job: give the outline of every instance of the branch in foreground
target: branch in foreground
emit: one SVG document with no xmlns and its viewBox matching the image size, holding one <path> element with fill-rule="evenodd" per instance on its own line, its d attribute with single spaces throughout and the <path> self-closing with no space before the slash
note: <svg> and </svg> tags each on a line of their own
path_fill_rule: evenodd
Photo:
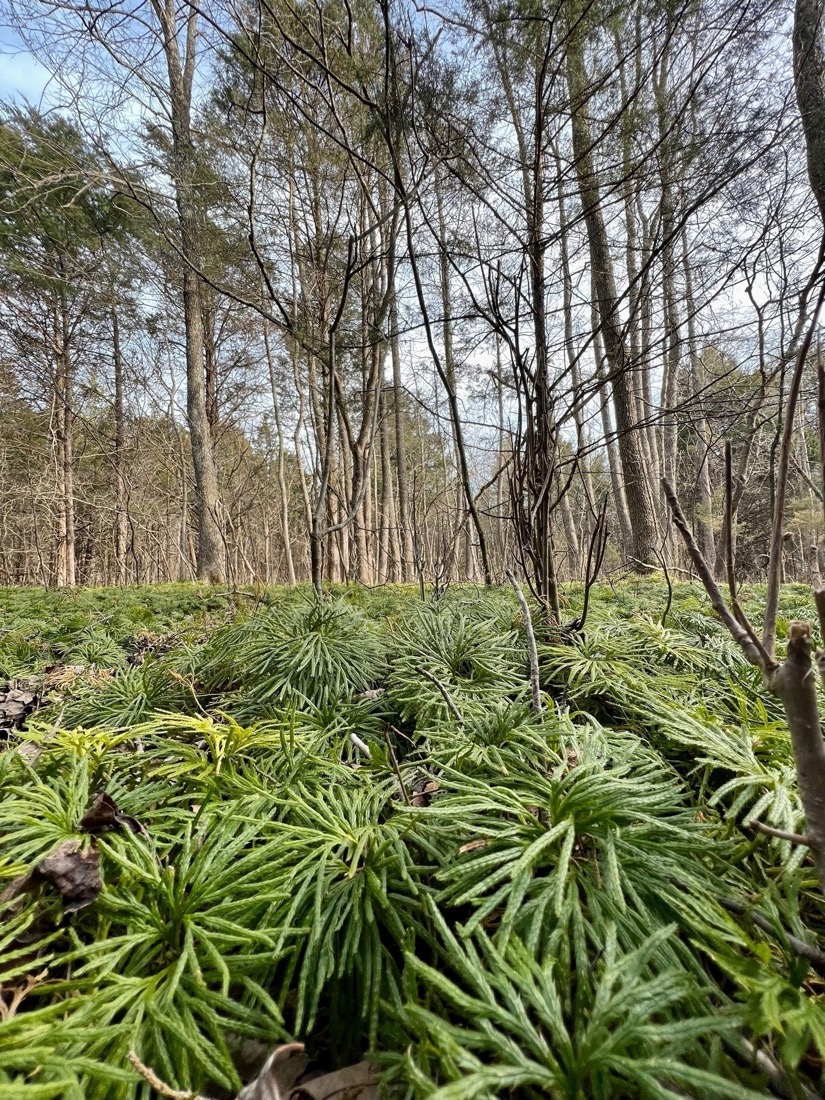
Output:
<svg viewBox="0 0 825 1100">
<path fill-rule="evenodd" d="M 419 674 L 423 676 L 436 686 L 440 693 L 453 717 L 459 722 L 464 722 L 460 712 L 445 686 L 437 677 L 421 666 L 416 666 L 415 671 Z"/>
<path fill-rule="evenodd" d="M 820 973 L 825 973 L 825 953 L 816 946 L 809 944 L 795 936 L 775 927 L 769 919 L 746 904 L 734 899 L 719 897 L 719 904 L 729 912 L 746 917 L 759 928 L 769 934 L 785 940 L 797 955 L 808 960 Z"/>
<path fill-rule="evenodd" d="M 810 623 L 798 621 L 789 623 L 786 659 L 778 666 L 772 655 L 753 633 L 738 621 L 726 605 L 709 567 L 693 538 L 673 489 L 667 480 L 663 478 L 662 487 L 677 526 L 713 605 L 748 659 L 762 669 L 766 687 L 781 700 L 790 733 L 808 843 L 814 858 L 821 890 L 825 893 L 825 747 L 819 713 L 811 643 Z"/>
<path fill-rule="evenodd" d="M 796 1092 L 788 1076 L 775 1059 L 764 1050 L 757 1047 L 750 1041 L 743 1037 L 738 1037 L 735 1041 L 740 1050 L 757 1069 L 766 1076 L 777 1091 L 783 1097 L 794 1098 L 799 1095 L 805 1100 L 822 1100 L 820 1094 L 809 1089 L 806 1085 L 799 1083 L 798 1087 L 802 1092 Z"/>
<path fill-rule="evenodd" d="M 789 629 L 786 659 L 778 669 L 767 678 L 769 687 L 782 701 L 791 738 L 809 845 L 814 854 L 821 885 L 825 892 L 825 748 L 819 716 L 816 684 L 811 651 L 811 628 L 809 623 L 796 621 L 789 624 Z"/>
<path fill-rule="evenodd" d="M 737 619 L 727 605 L 708 565 L 697 544 L 682 511 L 677 497 L 668 479 L 663 478 L 661 484 L 675 524 L 681 535 L 699 577 L 707 592 L 713 606 L 750 663 L 761 668 L 767 673 L 777 668 L 776 663 L 753 632 L 746 629 Z"/>
<path fill-rule="evenodd" d="M 531 703 L 533 713 L 542 713 L 542 703 L 540 689 L 540 674 L 537 647 L 530 609 L 525 596 L 512 571 L 508 568 L 506 575 L 516 594 L 521 610 L 525 628 L 530 667 Z"/>
<path fill-rule="evenodd" d="M 786 841 L 801 846 L 812 847 L 810 839 L 803 835 L 792 832 L 779 829 L 772 827 L 761 821 L 755 819 L 748 822 L 749 827 L 767 836 Z"/>
</svg>

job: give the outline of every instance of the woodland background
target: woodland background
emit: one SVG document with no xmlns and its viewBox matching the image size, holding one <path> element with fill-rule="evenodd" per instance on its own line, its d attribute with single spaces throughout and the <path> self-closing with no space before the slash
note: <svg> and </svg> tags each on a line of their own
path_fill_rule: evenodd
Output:
<svg viewBox="0 0 825 1100">
<path fill-rule="evenodd" d="M 725 441 L 732 446 L 729 485 L 738 571 L 751 580 L 765 577 L 789 379 L 815 310 L 822 225 L 809 185 L 793 76 L 790 6 L 783 0 L 554 0 L 454 0 L 429 7 L 383 0 L 259 0 L 88 4 L 6 0 L 2 21 L 53 76 L 39 107 L 7 102 L 0 116 L 0 583 L 63 586 L 201 579 L 230 582 L 499 580 L 515 561 L 536 595 L 553 601 L 557 580 L 582 577 L 605 508 L 609 567 L 685 575 L 689 564 L 670 528 L 660 477 L 674 484 L 702 552 L 721 572 L 725 540 Z M 810 546 L 824 533 L 818 463 L 816 370 L 804 374 L 790 456 L 784 559 L 785 577 L 805 577 Z"/>
</svg>

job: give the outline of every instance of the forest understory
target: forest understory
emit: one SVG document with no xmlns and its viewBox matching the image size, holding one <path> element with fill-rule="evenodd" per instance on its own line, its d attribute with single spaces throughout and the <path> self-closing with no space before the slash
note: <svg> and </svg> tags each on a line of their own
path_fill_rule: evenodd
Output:
<svg viewBox="0 0 825 1100">
<path fill-rule="evenodd" d="M 333 587 L 320 601 L 309 587 L 236 590 L 194 585 L 76 591 L 0 589 L 0 1095 L 6 1100 L 128 1100 L 158 1096 L 274 1100 L 281 1097 L 612 1098 L 820 1096 L 824 1085 L 825 904 L 807 848 L 784 838 L 804 832 L 793 754 L 783 714 L 696 586 L 644 578 L 597 586 L 584 628 L 563 630 L 531 612 L 538 642 L 540 695 L 532 698 L 524 616 L 513 590 L 456 587 L 422 601 L 416 587 Z M 779 650 L 791 620 L 816 619 L 808 586 L 785 585 L 779 602 Z M 563 622 L 577 619 L 584 588 L 562 588 Z M 765 594 L 751 587 L 740 597 L 757 631 Z"/>
</svg>

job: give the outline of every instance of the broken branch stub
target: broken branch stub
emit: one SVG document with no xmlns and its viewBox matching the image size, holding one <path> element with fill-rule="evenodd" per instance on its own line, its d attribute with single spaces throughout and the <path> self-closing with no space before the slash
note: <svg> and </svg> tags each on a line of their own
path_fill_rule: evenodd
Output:
<svg viewBox="0 0 825 1100">
<path fill-rule="evenodd" d="M 811 646 L 811 628 L 809 623 L 797 621 L 790 624 L 786 658 L 779 668 L 765 675 L 767 686 L 782 702 L 791 738 L 806 826 L 806 835 L 815 859 L 821 887 L 825 892 L 825 747 L 819 714 Z"/>
</svg>

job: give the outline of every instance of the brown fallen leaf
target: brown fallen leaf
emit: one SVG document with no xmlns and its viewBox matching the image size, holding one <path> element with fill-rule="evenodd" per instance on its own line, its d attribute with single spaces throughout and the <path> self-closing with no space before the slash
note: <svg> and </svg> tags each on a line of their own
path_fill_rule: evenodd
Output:
<svg viewBox="0 0 825 1100">
<path fill-rule="evenodd" d="M 308 1062 L 303 1043 L 295 1042 L 279 1046 L 270 1054 L 258 1075 L 237 1094 L 235 1100 L 378 1100 L 377 1067 L 365 1061 L 328 1073 L 301 1079 Z M 167 1084 L 132 1051 L 127 1057 L 133 1067 L 159 1095 L 172 1100 L 210 1100 L 205 1095 L 175 1089 Z"/>
<path fill-rule="evenodd" d="M 29 877 L 30 885 L 44 880 L 59 891 L 64 899 L 64 912 L 73 912 L 91 903 L 99 893 L 102 887 L 99 869 L 99 850 L 93 842 L 86 851 L 82 849 L 79 841 L 70 839 L 63 842 L 39 863 Z"/>
<path fill-rule="evenodd" d="M 371 688 L 373 689 L 368 689 L 362 692 L 355 697 L 360 701 L 371 701 L 380 698 L 384 693 L 384 688 Z"/>
<path fill-rule="evenodd" d="M 148 836 L 147 830 L 135 817 L 121 812 L 118 808 L 113 798 L 105 792 L 101 792 L 97 796 L 93 804 L 80 820 L 79 829 L 88 833 L 98 834 L 107 830 L 125 826 L 135 833 L 139 833 L 144 836 Z"/>
<path fill-rule="evenodd" d="M 28 689 L 24 683 L 23 687 L 14 683 L 0 690 L 0 736 L 7 739 L 13 731 L 19 731 L 24 730 L 28 716 L 42 704 L 37 692 Z"/>
<path fill-rule="evenodd" d="M 288 1095 L 287 1100 L 378 1100 L 379 1094 L 376 1066 L 366 1061 L 358 1063 L 298 1084 Z"/>
<path fill-rule="evenodd" d="M 30 875 L 21 875 L 11 880 L 6 886 L 0 894 L 0 904 L 13 901 L 25 893 L 30 886 Z"/>
<path fill-rule="evenodd" d="M 432 796 L 440 789 L 438 782 L 427 777 L 424 777 L 417 780 L 413 783 L 411 805 L 417 808 L 428 807 L 431 803 Z"/>
<path fill-rule="evenodd" d="M 44 969 L 38 975 L 28 975 L 9 986 L 0 986 L 0 1022 L 6 1022 L 15 1016 L 18 1009 L 29 993 L 45 980 L 48 975 L 48 969 Z"/>
</svg>

